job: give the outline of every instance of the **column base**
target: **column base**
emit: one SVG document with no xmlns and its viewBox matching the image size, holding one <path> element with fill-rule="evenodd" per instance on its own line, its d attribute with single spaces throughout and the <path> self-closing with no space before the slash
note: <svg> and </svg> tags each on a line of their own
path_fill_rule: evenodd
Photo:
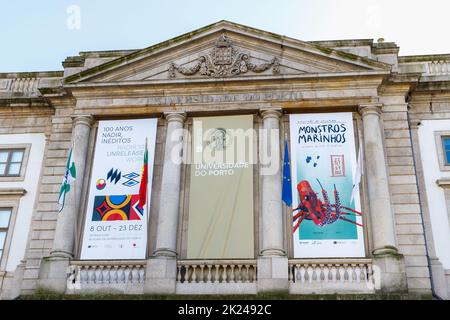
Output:
<svg viewBox="0 0 450 320">
<path fill-rule="evenodd" d="M 177 271 L 176 258 L 172 257 L 167 257 L 159 256 L 147 260 L 146 273 L 144 288 L 144 294 L 176 294 L 176 277 Z"/>
<path fill-rule="evenodd" d="M 39 271 L 39 276 L 37 284 L 38 289 L 49 290 L 58 293 L 66 293 L 68 274 L 69 274 L 70 258 L 63 255 L 60 256 L 56 255 L 53 256 L 45 257 L 42 259 Z"/>
<path fill-rule="evenodd" d="M 377 291 L 381 291 L 382 293 L 401 292 L 407 292 L 407 284 L 406 271 L 403 254 L 395 253 L 386 253 L 384 254 L 375 254 L 373 258 L 374 277 Z"/>
<path fill-rule="evenodd" d="M 288 260 L 286 256 L 260 256 L 257 261 L 257 286 L 258 292 L 268 292 L 278 291 L 289 292 L 288 272 Z"/>
</svg>

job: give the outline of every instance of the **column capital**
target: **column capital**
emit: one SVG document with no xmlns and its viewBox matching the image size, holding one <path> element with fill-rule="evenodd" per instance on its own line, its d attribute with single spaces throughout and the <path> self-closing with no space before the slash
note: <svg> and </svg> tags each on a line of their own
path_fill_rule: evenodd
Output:
<svg viewBox="0 0 450 320">
<path fill-rule="evenodd" d="M 168 111 L 170 112 L 164 112 L 164 116 L 165 118 L 168 122 L 175 121 L 183 123 L 185 121 L 186 117 L 186 112 Z"/>
<path fill-rule="evenodd" d="M 261 108 L 260 111 L 260 113 L 263 119 L 270 118 L 272 117 L 273 118 L 279 119 L 282 115 L 282 109 L 280 108 Z"/>
<path fill-rule="evenodd" d="M 383 104 L 381 103 L 371 103 L 367 104 L 363 104 L 359 105 L 359 113 L 364 117 L 367 115 L 371 115 L 369 114 L 380 116 L 381 114 L 381 110 L 383 106 Z"/>
<path fill-rule="evenodd" d="M 76 116 L 72 116 L 73 125 L 75 126 L 80 125 L 78 124 L 89 126 L 87 127 L 91 128 L 95 120 L 93 116 L 91 115 L 74 115 Z"/>
</svg>

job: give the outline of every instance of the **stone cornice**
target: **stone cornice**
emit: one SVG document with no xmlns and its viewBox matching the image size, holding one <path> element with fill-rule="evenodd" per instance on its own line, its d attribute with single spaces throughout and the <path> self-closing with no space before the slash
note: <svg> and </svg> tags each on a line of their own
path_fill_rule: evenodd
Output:
<svg viewBox="0 0 450 320">
<path fill-rule="evenodd" d="M 0 118 L 5 119 L 13 118 L 17 120 L 24 117 L 49 117 L 53 116 L 55 112 L 54 108 L 48 105 L 29 105 L 19 104 L 15 103 L 10 105 L 2 105 L 0 102 Z"/>
<path fill-rule="evenodd" d="M 387 96 L 401 95 L 405 97 L 417 88 L 421 74 L 417 73 L 410 73 L 406 74 L 392 73 L 383 83 L 380 87 L 380 95 Z"/>
<path fill-rule="evenodd" d="M 324 73 L 313 73 L 293 75 L 257 75 L 249 77 L 222 78 L 176 79 L 149 80 L 129 81 L 95 82 L 68 84 L 64 85 L 64 89 L 66 89 L 73 93 L 84 89 L 97 88 L 121 88 L 143 86 L 149 86 L 154 89 L 157 86 L 187 84 L 197 85 L 202 84 L 214 84 L 218 82 L 223 83 L 240 83 L 284 81 L 306 81 L 318 79 L 325 79 L 329 80 L 340 79 L 348 79 L 364 83 L 364 78 L 372 79 L 376 78 L 379 83 L 385 78 L 390 75 L 390 71 L 365 71 L 361 72 L 346 72 Z"/>
<path fill-rule="evenodd" d="M 421 80 L 416 89 L 415 92 L 425 93 L 436 94 L 436 92 L 441 93 L 446 92 L 450 92 L 450 81 L 447 79 L 439 81 L 431 81 L 431 77 L 422 77 Z M 441 76 L 443 77 L 447 77 L 448 79 L 448 75 L 446 76 Z M 435 79 L 438 79 L 438 76 L 436 76 Z M 426 81 L 426 80 L 430 80 L 430 81 Z"/>
<path fill-rule="evenodd" d="M 23 188 L 0 188 L 0 196 L 21 196 L 25 195 L 27 191 Z"/>
<path fill-rule="evenodd" d="M 436 182 L 440 187 L 445 188 L 450 188 L 450 178 L 440 178 L 442 179 L 438 179 Z"/>
<path fill-rule="evenodd" d="M 321 91 L 326 92 L 321 96 L 333 99 L 365 99 L 378 94 L 378 88 L 386 76 L 385 72 L 375 74 L 370 72 L 359 76 L 349 73 L 342 77 L 332 73 L 327 76 L 320 75 L 320 80 L 312 75 L 301 77 L 254 77 L 242 79 L 226 79 L 220 82 L 220 87 L 215 79 L 208 79 L 200 81 L 194 80 L 190 81 L 180 80 L 180 83 L 171 83 L 150 81 L 118 83 L 97 83 L 72 85 L 67 88 L 77 101 L 77 109 L 82 109 L 94 103 L 99 109 L 103 106 L 154 106 L 213 103 L 236 102 L 298 101 L 317 98 Z"/>
</svg>

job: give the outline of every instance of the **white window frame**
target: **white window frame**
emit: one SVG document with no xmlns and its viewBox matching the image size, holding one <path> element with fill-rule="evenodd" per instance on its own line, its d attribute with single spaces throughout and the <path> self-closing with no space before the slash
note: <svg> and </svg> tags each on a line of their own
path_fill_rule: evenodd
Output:
<svg viewBox="0 0 450 320">
<path fill-rule="evenodd" d="M 5 271 L 10 251 L 11 244 L 13 236 L 17 214 L 19 198 L 16 201 L 12 200 L 0 200 L 0 208 L 4 208 L 11 209 L 10 219 L 6 234 L 5 242 L 4 242 L 2 255 L 0 258 L 0 271 Z"/>
<path fill-rule="evenodd" d="M 3 150 L 23 149 L 24 150 L 21 167 L 19 175 L 15 176 L 0 176 L 0 182 L 7 182 L 24 181 L 28 162 L 30 154 L 31 146 L 31 144 L 0 144 L 0 151 Z"/>
<path fill-rule="evenodd" d="M 435 137 L 436 149 L 438 157 L 440 171 L 450 171 L 450 163 L 447 163 L 446 158 L 443 141 L 444 138 L 449 137 L 450 139 L 450 130 L 448 131 L 439 131 L 435 132 Z"/>
</svg>

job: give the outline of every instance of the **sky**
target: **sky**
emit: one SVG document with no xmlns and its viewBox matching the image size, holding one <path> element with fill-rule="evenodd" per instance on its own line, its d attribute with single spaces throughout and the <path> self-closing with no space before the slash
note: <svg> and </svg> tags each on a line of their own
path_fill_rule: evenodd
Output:
<svg viewBox="0 0 450 320">
<path fill-rule="evenodd" d="M 306 41 L 348 39 L 383 39 L 394 42 L 400 47 L 400 55 L 433 54 L 450 53 L 450 0 L 254 0 L 69 0 L 2 0 L 0 6 L 0 72 L 9 72 L 62 70 L 61 62 L 68 56 L 73 56 L 82 51 L 137 49 L 146 47 L 221 20 L 227 20 Z"/>
</svg>

